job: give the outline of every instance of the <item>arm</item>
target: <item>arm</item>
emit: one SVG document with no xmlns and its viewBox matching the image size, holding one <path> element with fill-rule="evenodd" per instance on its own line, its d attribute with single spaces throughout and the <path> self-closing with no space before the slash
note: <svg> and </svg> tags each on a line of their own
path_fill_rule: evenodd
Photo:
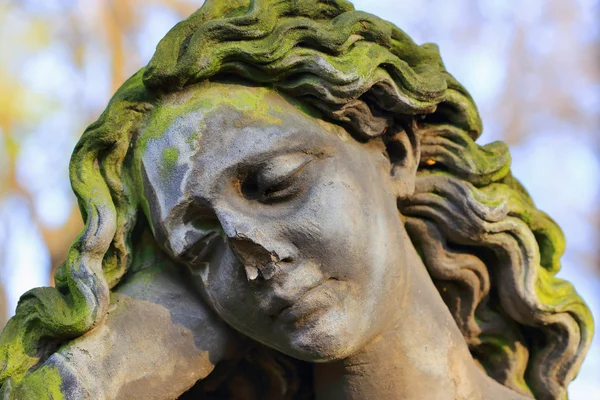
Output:
<svg viewBox="0 0 600 400">
<path fill-rule="evenodd" d="M 111 301 L 111 308 L 105 321 L 92 331 L 64 345 L 45 362 L 40 368 L 26 376 L 5 398 L 14 399 L 157 399 L 169 400 L 176 398 L 200 380 L 208 376 L 218 362 L 232 357 L 236 353 L 234 333 L 203 302 L 192 290 L 187 287 L 178 274 L 166 268 L 152 267 L 138 272 L 116 290 Z"/>
</svg>

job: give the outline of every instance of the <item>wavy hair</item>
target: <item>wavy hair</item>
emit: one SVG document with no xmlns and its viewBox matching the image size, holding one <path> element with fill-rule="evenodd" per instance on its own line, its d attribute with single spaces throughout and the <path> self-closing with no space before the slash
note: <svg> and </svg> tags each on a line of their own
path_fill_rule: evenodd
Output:
<svg viewBox="0 0 600 400">
<path fill-rule="evenodd" d="M 501 141 L 482 146 L 475 143 L 483 127 L 471 96 L 445 69 L 435 44 L 416 45 L 401 29 L 375 16 L 354 10 L 352 4 L 343 0 L 207 0 L 201 9 L 177 25 L 162 39 L 149 65 L 131 78 L 119 89 L 100 118 L 85 131 L 72 156 L 69 173 L 86 226 L 69 251 L 68 258 L 56 273 L 56 288 L 38 288 L 25 294 L 0 338 L 0 383 L 21 377 L 50 351 L 53 345 L 84 334 L 98 324 L 107 312 L 110 289 L 120 281 L 132 263 L 132 233 L 141 202 L 130 173 L 130 151 L 150 109 L 162 96 L 198 82 L 234 75 L 285 93 L 319 108 L 327 119 L 346 128 L 360 142 L 381 136 L 385 141 L 391 128 L 400 124 L 419 146 L 421 159 L 414 194 L 397 202 L 410 236 L 468 344 L 474 358 L 491 377 L 518 392 L 541 399 L 566 399 L 566 386 L 575 377 L 591 341 L 593 327 L 590 311 L 569 283 L 556 278 L 565 241 L 559 227 L 536 207 L 510 171 L 510 154 Z"/>
</svg>

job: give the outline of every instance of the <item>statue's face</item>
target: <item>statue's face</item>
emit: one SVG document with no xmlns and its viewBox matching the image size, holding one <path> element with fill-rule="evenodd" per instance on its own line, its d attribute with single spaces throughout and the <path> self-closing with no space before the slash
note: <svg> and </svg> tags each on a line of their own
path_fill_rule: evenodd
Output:
<svg viewBox="0 0 600 400">
<path fill-rule="evenodd" d="M 156 109 L 137 142 L 136 157 L 147 202 L 147 212 L 158 241 L 174 258 L 187 265 L 204 298 L 225 321 L 242 333 L 289 355 L 309 361 L 340 359 L 356 352 L 381 332 L 401 304 L 405 267 L 404 246 L 408 240 L 399 216 L 390 180 L 390 165 L 381 142 L 358 143 L 339 127 L 314 117 L 273 91 L 233 84 L 206 83 L 168 98 Z"/>
</svg>

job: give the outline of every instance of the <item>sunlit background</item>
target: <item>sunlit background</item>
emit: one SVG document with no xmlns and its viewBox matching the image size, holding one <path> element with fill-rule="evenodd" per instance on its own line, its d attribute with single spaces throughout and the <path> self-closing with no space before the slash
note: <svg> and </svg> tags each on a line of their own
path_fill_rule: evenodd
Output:
<svg viewBox="0 0 600 400">
<path fill-rule="evenodd" d="M 564 229 L 568 243 L 560 276 L 572 281 L 600 320 L 600 99 L 600 0 L 355 0 L 355 7 L 393 21 L 419 43 L 437 42 L 448 69 L 472 93 L 482 113 L 485 129 L 479 143 L 502 139 L 512 148 L 513 170 L 536 200 L 537 206 L 551 215 Z M 0 0 L 0 327 L 14 311 L 19 295 L 32 287 L 51 284 L 51 270 L 63 261 L 69 245 L 82 226 L 68 180 L 68 159 L 82 130 L 100 114 L 112 93 L 130 75 L 148 62 L 158 41 L 174 24 L 203 4 L 200 0 Z M 579 376 L 570 387 L 571 400 L 600 398 L 600 338 L 596 338 Z"/>
</svg>

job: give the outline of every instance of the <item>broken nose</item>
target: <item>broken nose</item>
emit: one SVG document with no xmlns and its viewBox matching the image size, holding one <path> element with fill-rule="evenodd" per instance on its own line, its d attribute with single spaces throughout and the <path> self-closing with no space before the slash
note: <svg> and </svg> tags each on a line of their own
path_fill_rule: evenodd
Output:
<svg viewBox="0 0 600 400">
<path fill-rule="evenodd" d="M 275 275 L 277 268 L 277 264 L 274 262 L 270 262 L 262 267 L 257 267 L 253 265 L 245 265 L 245 269 L 247 277 L 249 281 L 253 281 L 260 277 L 265 280 L 269 280 Z"/>
<path fill-rule="evenodd" d="M 249 281 L 254 281 L 259 278 L 266 280 L 271 279 L 275 274 L 278 267 L 276 263 L 280 260 L 277 254 L 269 251 L 259 244 L 246 237 L 238 236 L 229 240 L 233 251 L 244 266 L 247 277 Z"/>
<path fill-rule="evenodd" d="M 245 268 L 246 274 L 249 281 L 252 281 L 258 278 L 259 274 L 259 269 L 251 265 L 246 265 Z"/>
</svg>

